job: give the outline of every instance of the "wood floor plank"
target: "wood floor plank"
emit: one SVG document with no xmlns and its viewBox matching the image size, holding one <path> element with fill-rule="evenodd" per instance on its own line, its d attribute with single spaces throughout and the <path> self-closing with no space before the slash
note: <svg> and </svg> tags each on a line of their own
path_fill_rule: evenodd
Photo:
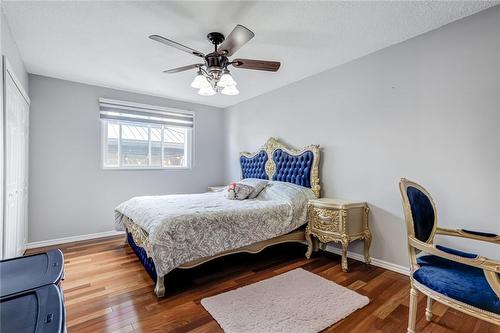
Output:
<svg viewBox="0 0 500 333">
<path fill-rule="evenodd" d="M 357 261 L 349 260 L 349 272 L 343 272 L 340 265 L 340 257 L 335 254 L 320 252 L 313 254 L 312 259 L 304 259 L 305 246 L 298 244 L 283 244 L 269 248 L 258 254 L 239 254 L 225 257 L 189 270 L 175 270 L 166 277 L 167 296 L 159 300 L 153 293 L 154 284 L 128 245 L 123 244 L 123 237 L 109 237 L 103 239 L 69 243 L 59 246 L 65 256 L 65 279 L 62 283 L 65 294 L 68 332 L 90 333 L 113 332 L 117 333 L 140 332 L 184 332 L 203 333 L 222 332 L 221 328 L 200 303 L 203 298 L 215 295 L 275 276 L 300 267 L 358 292 L 370 298 L 370 304 L 328 328 L 324 332 L 406 332 L 408 320 L 409 282 L 408 277 L 378 267 L 366 265 Z M 453 332 L 500 333 L 500 329 L 488 323 L 471 317 L 438 303 L 433 304 L 433 320 L 429 323 L 424 317 L 426 300 L 421 294 L 418 303 L 417 332 L 449 333 Z M 28 250 L 29 254 L 41 252 L 56 246 Z"/>
</svg>

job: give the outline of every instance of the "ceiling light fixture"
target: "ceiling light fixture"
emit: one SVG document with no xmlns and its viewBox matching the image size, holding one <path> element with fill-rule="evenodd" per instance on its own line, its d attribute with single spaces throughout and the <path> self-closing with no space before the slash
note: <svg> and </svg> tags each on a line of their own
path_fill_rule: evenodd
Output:
<svg viewBox="0 0 500 333">
<path fill-rule="evenodd" d="M 223 72 L 223 73 L 218 82 L 218 86 L 225 88 L 228 87 L 232 87 L 237 85 L 236 81 L 234 80 L 229 71 L 230 70 L 225 69 Z"/>
<path fill-rule="evenodd" d="M 203 69 L 199 66 L 197 75 L 191 84 L 192 88 L 199 89 L 198 94 L 204 96 L 212 96 L 219 92 L 225 95 L 238 95 L 239 91 L 236 87 L 237 83 L 236 82 L 231 75 L 229 70 L 226 67 L 222 72 L 221 76 L 221 71 L 215 70 L 208 72 Z"/>
<path fill-rule="evenodd" d="M 210 83 L 207 79 L 200 70 L 199 70 L 196 77 L 194 79 L 191 84 L 191 88 L 192 87 L 196 89 L 200 89 L 204 87 L 208 87 L 212 85 Z"/>
<path fill-rule="evenodd" d="M 214 88 L 210 85 L 209 86 L 203 87 L 202 87 L 199 89 L 198 94 L 204 96 L 211 96 L 216 94 L 216 92 Z"/>
</svg>

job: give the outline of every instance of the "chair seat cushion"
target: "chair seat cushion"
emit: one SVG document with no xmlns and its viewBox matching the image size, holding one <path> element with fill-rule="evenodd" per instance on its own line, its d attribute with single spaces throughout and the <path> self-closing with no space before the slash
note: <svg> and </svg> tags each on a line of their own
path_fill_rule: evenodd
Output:
<svg viewBox="0 0 500 333">
<path fill-rule="evenodd" d="M 423 255 L 416 260 L 420 268 L 413 273 L 413 278 L 423 285 L 439 293 L 448 297 L 481 309 L 495 313 L 500 315 L 500 300 L 487 282 L 482 269 L 459 263 L 436 256 L 432 255 Z M 473 254 L 463 253 L 462 257 L 476 257 Z M 440 249 L 446 252 L 457 251 L 450 249 L 444 249 Z M 453 254 L 460 255 L 458 253 Z"/>
</svg>

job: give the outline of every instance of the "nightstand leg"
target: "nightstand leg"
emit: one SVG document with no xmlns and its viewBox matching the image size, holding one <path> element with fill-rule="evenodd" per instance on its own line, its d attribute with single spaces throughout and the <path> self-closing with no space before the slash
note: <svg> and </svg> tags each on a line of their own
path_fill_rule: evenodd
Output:
<svg viewBox="0 0 500 333">
<path fill-rule="evenodd" d="M 372 263 L 371 262 L 371 258 L 369 254 L 369 250 L 371 243 L 371 238 L 372 240 L 371 233 L 368 231 L 365 232 L 364 243 L 364 252 L 365 262 L 368 264 Z"/>
<path fill-rule="evenodd" d="M 341 263 L 343 272 L 347 272 L 348 271 L 347 254 L 348 242 L 346 241 L 341 241 L 342 247 L 342 258 Z"/>
<path fill-rule="evenodd" d="M 312 253 L 313 249 L 313 242 L 311 238 L 311 234 L 306 229 L 305 236 L 308 246 L 308 248 L 305 255 L 307 259 L 309 259 Z"/>
</svg>

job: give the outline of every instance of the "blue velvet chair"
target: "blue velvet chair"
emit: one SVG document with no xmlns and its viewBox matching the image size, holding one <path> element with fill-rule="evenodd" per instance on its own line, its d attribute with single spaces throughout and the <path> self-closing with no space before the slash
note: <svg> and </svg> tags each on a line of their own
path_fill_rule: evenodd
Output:
<svg viewBox="0 0 500 333">
<path fill-rule="evenodd" d="M 408 333 L 415 333 L 418 291 L 427 296 L 426 318 L 429 322 L 432 318 L 432 304 L 434 300 L 465 313 L 500 326 L 500 261 L 488 259 L 481 256 L 456 250 L 433 244 L 435 234 L 460 237 L 500 244 L 500 236 L 495 234 L 472 231 L 461 229 L 445 229 L 437 226 L 437 216 L 434 201 L 430 195 L 421 185 L 402 178 L 399 184 L 402 198 L 407 232 L 411 274 L 410 279 L 411 283 L 409 313 Z M 421 250 L 425 255 L 416 256 Z"/>
</svg>

